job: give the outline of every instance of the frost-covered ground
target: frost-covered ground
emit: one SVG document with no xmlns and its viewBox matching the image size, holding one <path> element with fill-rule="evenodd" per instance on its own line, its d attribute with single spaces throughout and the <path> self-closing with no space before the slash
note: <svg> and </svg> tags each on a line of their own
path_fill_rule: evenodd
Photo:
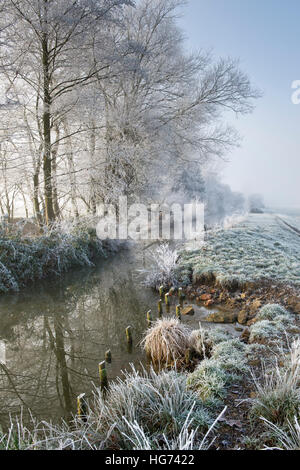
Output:
<svg viewBox="0 0 300 470">
<path fill-rule="evenodd" d="M 300 218 L 271 214 L 251 214 L 227 229 L 218 230 L 209 234 L 206 244 L 198 250 L 191 252 L 186 251 L 182 253 L 180 267 L 183 273 L 192 268 L 194 281 L 209 279 L 214 276 L 220 285 L 226 285 L 237 282 L 241 284 L 245 282 L 267 279 L 293 284 L 300 285 L 300 233 L 297 233 L 297 228 L 300 232 Z M 286 223 L 295 228 L 295 230 L 289 227 Z"/>
</svg>

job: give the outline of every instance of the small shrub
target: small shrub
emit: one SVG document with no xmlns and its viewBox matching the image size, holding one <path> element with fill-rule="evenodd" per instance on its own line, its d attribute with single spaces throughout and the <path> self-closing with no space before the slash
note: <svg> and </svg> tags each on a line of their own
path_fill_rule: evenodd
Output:
<svg viewBox="0 0 300 470">
<path fill-rule="evenodd" d="M 150 266 L 149 268 L 144 268 L 137 271 L 144 276 L 144 280 L 141 282 L 148 287 L 151 287 L 157 289 L 162 285 L 166 287 L 173 286 L 177 286 L 176 264 L 178 257 L 178 252 L 176 249 L 172 249 L 167 243 L 163 243 L 149 254 L 147 262 Z"/>
</svg>

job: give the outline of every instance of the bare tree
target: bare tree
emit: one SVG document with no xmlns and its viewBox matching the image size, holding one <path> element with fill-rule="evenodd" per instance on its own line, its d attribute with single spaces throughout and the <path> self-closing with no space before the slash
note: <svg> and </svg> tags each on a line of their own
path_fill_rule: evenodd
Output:
<svg viewBox="0 0 300 470">
<path fill-rule="evenodd" d="M 214 157 L 223 157 L 237 140 L 235 131 L 223 123 L 228 111 L 240 114 L 251 112 L 254 100 L 258 95 L 236 61 L 229 59 L 215 60 L 210 54 L 201 51 L 197 54 L 187 54 L 184 49 L 184 38 L 177 24 L 178 8 L 186 3 L 181 0 L 139 0 L 133 9 L 131 0 L 3 0 L 3 26 L 0 30 L 1 60 L 0 92 L 4 97 L 0 112 L 7 179 L 7 187 L 13 171 L 17 176 L 17 192 L 14 196 L 31 200 L 34 214 L 39 223 L 50 223 L 57 217 L 78 216 L 83 212 L 96 213 L 97 204 L 104 201 L 113 202 L 121 195 L 142 199 L 163 201 L 174 187 L 185 179 L 185 186 L 190 188 L 189 172 L 198 173 L 192 181 L 201 186 L 202 167 Z M 43 175 L 44 187 L 39 183 Z"/>
<path fill-rule="evenodd" d="M 102 66 L 93 61 L 90 55 L 91 45 L 97 42 L 97 32 L 114 18 L 114 11 L 125 4 L 131 4 L 130 0 L 67 0 L 63 2 L 56 0 L 6 0 L 5 5 L 5 14 L 9 25 L 4 31 L 7 54 L 14 57 L 12 65 L 10 61 L 4 65 L 16 79 L 20 79 L 33 89 L 40 99 L 43 107 L 41 119 L 42 125 L 43 149 L 43 160 L 45 215 L 47 224 L 55 218 L 53 194 L 52 167 L 52 150 L 51 131 L 55 114 L 60 111 L 60 99 L 76 87 L 81 87 L 88 83 L 97 74 L 106 74 L 107 65 Z M 80 57 L 81 70 L 74 66 L 78 57 Z"/>
</svg>

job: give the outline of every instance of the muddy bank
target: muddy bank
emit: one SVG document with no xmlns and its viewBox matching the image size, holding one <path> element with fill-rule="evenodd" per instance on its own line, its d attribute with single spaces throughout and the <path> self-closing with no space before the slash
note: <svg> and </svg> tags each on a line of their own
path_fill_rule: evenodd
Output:
<svg viewBox="0 0 300 470">
<path fill-rule="evenodd" d="M 184 288 L 184 292 L 188 300 L 195 303 L 200 306 L 202 305 L 209 308 L 218 307 L 227 312 L 227 315 L 216 317 L 216 321 L 220 323 L 233 323 L 236 321 L 242 325 L 251 325 L 253 318 L 255 318 L 257 311 L 263 306 L 269 303 L 278 303 L 285 307 L 292 313 L 300 315 L 300 294 L 297 288 L 278 283 L 274 283 L 265 280 L 259 283 L 255 282 L 246 284 L 243 288 L 239 288 L 232 290 L 220 288 L 213 283 L 205 284 L 197 283 L 191 284 Z"/>
</svg>

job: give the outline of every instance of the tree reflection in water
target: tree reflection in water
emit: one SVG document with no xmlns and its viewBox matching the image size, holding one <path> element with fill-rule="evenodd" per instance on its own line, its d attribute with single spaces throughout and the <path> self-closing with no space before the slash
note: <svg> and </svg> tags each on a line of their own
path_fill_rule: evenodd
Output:
<svg viewBox="0 0 300 470">
<path fill-rule="evenodd" d="M 6 364 L 0 364 L 0 424 L 5 426 L 9 419 L 9 414 L 19 414 L 22 407 L 25 421 L 29 420 L 29 409 L 36 418 L 57 421 L 61 416 L 68 420 L 76 407 L 76 396 L 84 391 L 90 396 L 94 387 L 98 385 L 98 363 L 104 359 L 105 350 L 112 349 L 112 364 L 107 365 L 109 378 L 114 378 L 119 375 L 121 369 L 129 368 L 129 363 L 138 364 L 145 359 L 137 343 L 146 327 L 146 311 L 150 308 L 156 311 L 157 296 L 153 292 L 139 287 L 134 275 L 137 263 L 131 253 L 123 251 L 112 260 L 102 260 L 100 266 L 93 269 L 70 273 L 59 281 L 46 281 L 18 294 L 0 297 L 0 339 L 6 342 Z M 134 333 L 134 346 L 132 354 L 128 353 L 125 335 L 125 328 L 132 324 Z"/>
</svg>

